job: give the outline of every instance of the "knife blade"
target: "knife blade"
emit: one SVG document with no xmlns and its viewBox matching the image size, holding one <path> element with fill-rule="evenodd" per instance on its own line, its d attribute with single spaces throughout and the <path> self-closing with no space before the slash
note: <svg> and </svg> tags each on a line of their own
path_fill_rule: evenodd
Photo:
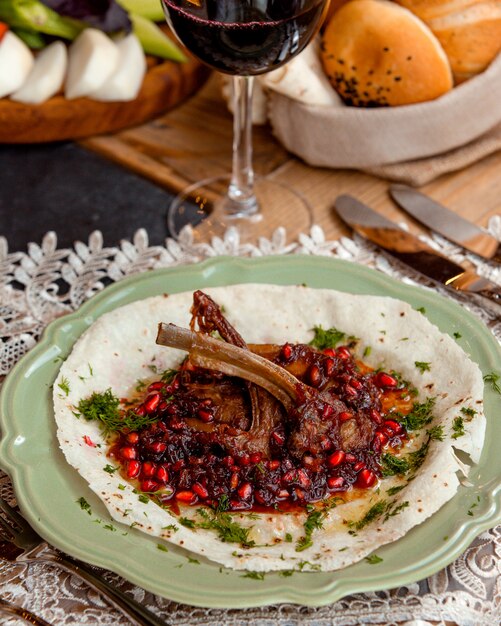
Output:
<svg viewBox="0 0 501 626">
<path fill-rule="evenodd" d="M 487 260 L 501 264 L 501 243 L 487 232 L 473 223 L 463 218 L 422 193 L 405 185 L 395 184 L 390 187 L 390 195 L 399 206 L 423 224 L 466 250 L 470 251 Z"/>
<path fill-rule="evenodd" d="M 471 268 L 466 268 L 454 262 L 437 252 L 425 243 L 353 197 L 348 195 L 341 195 L 335 201 L 335 209 L 339 215 L 355 232 L 374 243 L 387 253 L 406 265 L 437 283 L 453 291 L 479 295 L 501 306 L 501 287 L 480 276 Z"/>
</svg>

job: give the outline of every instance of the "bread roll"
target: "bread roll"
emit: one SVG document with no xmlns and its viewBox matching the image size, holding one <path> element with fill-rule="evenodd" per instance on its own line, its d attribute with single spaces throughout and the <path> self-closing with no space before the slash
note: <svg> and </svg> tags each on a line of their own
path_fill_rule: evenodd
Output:
<svg viewBox="0 0 501 626">
<path fill-rule="evenodd" d="M 451 70 L 447 57 L 436 38 L 427 26 L 410 11 L 388 0 L 353 0 L 340 8 L 331 19 L 323 33 L 322 58 L 325 71 L 331 83 L 347 104 L 364 107 L 405 105 L 435 99 L 450 90 L 453 85 Z"/>
<path fill-rule="evenodd" d="M 437 0 L 396 0 L 402 5 L 408 8 L 426 22 L 440 42 L 449 59 L 456 84 L 461 82 L 483 71 L 501 51 L 501 2 L 497 0 L 453 0 L 441 2 Z"/>
</svg>

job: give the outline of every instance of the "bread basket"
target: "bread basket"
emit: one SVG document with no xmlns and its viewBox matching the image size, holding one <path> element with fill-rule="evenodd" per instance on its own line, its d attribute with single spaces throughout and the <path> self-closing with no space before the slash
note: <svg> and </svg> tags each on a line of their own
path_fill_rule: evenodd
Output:
<svg viewBox="0 0 501 626">
<path fill-rule="evenodd" d="M 501 122 L 501 53 L 483 73 L 459 85 L 440 98 L 428 102 L 406 106 L 365 109 L 345 106 L 341 103 L 324 106 L 305 104 L 275 91 L 269 92 L 269 118 L 275 135 L 288 150 L 311 165 L 335 168 L 356 168 L 364 169 L 425 158 L 439 155 L 474 141 Z"/>
</svg>

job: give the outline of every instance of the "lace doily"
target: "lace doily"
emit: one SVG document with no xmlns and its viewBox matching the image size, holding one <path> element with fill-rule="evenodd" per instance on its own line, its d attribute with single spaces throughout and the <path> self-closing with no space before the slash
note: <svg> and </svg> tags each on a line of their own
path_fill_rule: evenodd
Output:
<svg viewBox="0 0 501 626">
<path fill-rule="evenodd" d="M 270 240 L 262 239 L 256 245 L 240 244 L 237 233 L 230 229 L 223 239 L 215 239 L 209 244 L 195 244 L 191 232 L 187 228 L 179 241 L 167 240 L 164 246 L 149 246 L 146 231 L 139 230 L 132 241 L 123 241 L 117 247 L 104 247 L 101 232 L 92 233 L 87 243 L 77 242 L 72 249 L 58 249 L 56 233 L 48 232 L 40 245 L 31 242 L 26 252 L 9 252 L 6 239 L 0 236 L 0 376 L 7 374 L 14 364 L 34 345 L 46 325 L 56 318 L 76 309 L 85 301 L 111 283 L 130 275 L 157 268 L 197 262 L 220 255 L 249 256 L 304 254 L 338 257 L 373 267 L 404 282 L 438 289 L 383 255 L 372 245 L 359 238 L 328 241 L 320 227 L 314 226 L 308 234 L 300 235 L 296 243 L 286 244 L 286 232 L 279 228 Z M 479 536 L 465 552 L 450 566 L 427 579 L 408 586 L 382 592 L 355 594 L 325 607 L 311 608 L 286 604 L 242 610 L 201 609 L 175 603 L 153 595 L 129 583 L 113 573 L 105 573 L 109 580 L 163 617 L 166 623 L 178 626 L 260 626 L 308 624 L 312 626 L 354 626 L 361 624 L 424 626 L 431 624 L 458 624 L 462 626 L 492 626 L 501 622 L 501 526 Z M 0 563 L 0 588 L 5 599 L 32 610 L 54 625 L 128 626 L 128 620 L 77 579 L 47 564 L 5 563 Z M 461 250 L 438 236 L 425 241 L 459 264 L 468 261 L 474 265 L 478 273 L 501 285 L 501 269 Z M 438 288 L 442 295 L 458 300 L 486 323 L 501 342 L 501 319 L 498 311 L 484 302 L 475 302 L 469 297 Z M 14 501 L 9 478 L 0 472 L 0 495 L 10 501 Z M 501 216 L 490 219 L 489 232 L 501 241 Z M 0 623 L 10 626 L 22 623 L 12 618 L 7 621 L 0 619 Z"/>
</svg>

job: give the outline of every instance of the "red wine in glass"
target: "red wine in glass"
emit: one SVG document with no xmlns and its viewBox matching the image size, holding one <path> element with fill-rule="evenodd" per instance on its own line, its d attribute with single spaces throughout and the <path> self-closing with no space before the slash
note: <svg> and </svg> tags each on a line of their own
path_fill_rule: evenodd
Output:
<svg viewBox="0 0 501 626">
<path fill-rule="evenodd" d="M 252 167 L 251 116 L 251 104 L 253 77 L 280 67 L 302 51 L 318 31 L 330 0 L 162 0 L 167 20 L 172 30 L 181 42 L 191 53 L 205 64 L 220 72 L 233 76 L 234 116 L 233 168 L 231 177 L 227 177 L 228 192 L 218 200 L 203 191 L 221 182 L 215 179 L 202 181 L 191 186 L 175 199 L 168 216 L 169 229 L 174 236 L 178 236 L 180 226 L 179 217 L 187 214 L 187 202 L 195 202 L 204 218 L 204 235 L 222 235 L 228 226 L 235 225 L 244 239 L 252 239 L 257 234 L 271 234 L 278 224 L 287 222 L 286 213 L 294 212 L 294 221 L 303 216 L 302 223 L 306 229 L 311 223 L 311 212 L 305 200 L 290 188 L 265 179 L 255 180 Z M 271 219 L 278 197 L 282 205 L 276 215 L 277 219 Z"/>
</svg>

